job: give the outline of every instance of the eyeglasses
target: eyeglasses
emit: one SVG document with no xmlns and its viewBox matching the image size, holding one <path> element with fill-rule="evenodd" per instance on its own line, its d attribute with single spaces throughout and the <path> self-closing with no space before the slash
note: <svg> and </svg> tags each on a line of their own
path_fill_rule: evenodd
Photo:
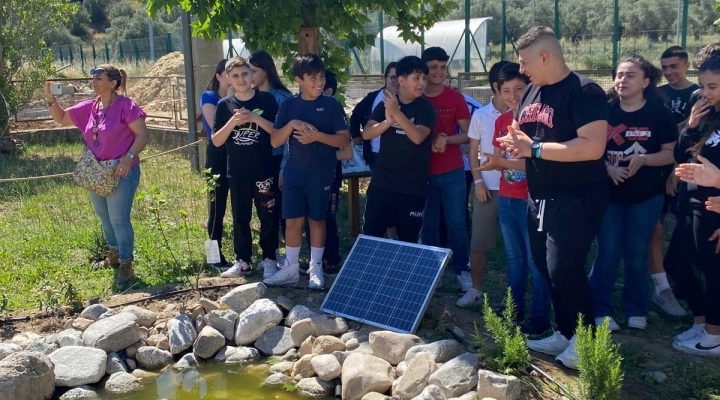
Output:
<svg viewBox="0 0 720 400">
<path fill-rule="evenodd" d="M 394 75 L 387 75 L 386 78 L 391 78 L 389 79 L 393 82 L 397 82 L 398 81 L 398 77 Z"/>
</svg>

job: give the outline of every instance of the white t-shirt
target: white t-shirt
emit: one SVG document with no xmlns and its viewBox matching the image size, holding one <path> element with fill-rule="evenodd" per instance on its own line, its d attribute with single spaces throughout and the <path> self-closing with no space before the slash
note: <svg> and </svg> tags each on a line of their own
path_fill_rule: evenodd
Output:
<svg viewBox="0 0 720 400">
<path fill-rule="evenodd" d="M 384 97 L 384 91 L 386 90 L 382 89 L 377 95 L 373 102 L 371 110 L 371 114 L 378 105 L 383 101 Z M 380 146 L 381 136 L 374 137 L 376 138 L 371 139 L 371 151 L 374 153 L 378 153 L 380 148 Z"/>
<path fill-rule="evenodd" d="M 469 138 L 479 140 L 480 144 L 478 159 L 482 160 L 482 153 L 494 153 L 494 147 L 492 143 L 494 135 L 495 121 L 502 113 L 495 108 L 491 99 L 487 105 L 475 111 L 472 116 L 468 134 Z M 489 190 L 499 190 L 501 175 L 500 171 L 492 170 L 494 171 L 485 171 L 481 172 L 482 179 Z"/>
</svg>

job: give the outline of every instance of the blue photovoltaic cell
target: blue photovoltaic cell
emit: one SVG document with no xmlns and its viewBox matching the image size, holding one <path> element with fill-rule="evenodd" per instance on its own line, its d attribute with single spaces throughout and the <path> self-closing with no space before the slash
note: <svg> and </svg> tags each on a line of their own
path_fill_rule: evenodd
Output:
<svg viewBox="0 0 720 400">
<path fill-rule="evenodd" d="M 414 333 L 426 309 L 436 283 L 448 261 L 451 254 L 451 250 L 361 235 L 357 239 L 340 272 L 337 276 L 321 307 L 322 311 L 398 332 Z"/>
</svg>

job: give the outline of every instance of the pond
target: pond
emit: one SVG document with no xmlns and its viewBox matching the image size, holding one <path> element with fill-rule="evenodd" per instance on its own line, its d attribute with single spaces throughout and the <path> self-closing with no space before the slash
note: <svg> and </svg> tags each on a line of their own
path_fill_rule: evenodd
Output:
<svg viewBox="0 0 720 400">
<path fill-rule="evenodd" d="M 140 391 L 123 395 L 113 395 L 99 391 L 99 398 L 103 400 L 158 400 L 162 399 L 173 400 L 284 400 L 307 399 L 298 392 L 288 390 L 282 387 L 272 387 L 262 386 L 263 381 L 270 373 L 268 364 L 237 364 L 201 363 L 196 367 L 181 371 L 168 368 L 154 380 L 143 380 L 143 387 Z M 326 400 L 335 399 L 329 396 L 321 399 Z"/>
</svg>

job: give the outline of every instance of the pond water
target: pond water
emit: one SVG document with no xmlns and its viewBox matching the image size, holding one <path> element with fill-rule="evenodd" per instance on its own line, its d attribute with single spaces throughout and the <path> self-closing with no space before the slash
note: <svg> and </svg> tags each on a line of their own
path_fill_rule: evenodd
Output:
<svg viewBox="0 0 720 400">
<path fill-rule="evenodd" d="M 169 368 L 154 380 L 143 380 L 143 387 L 140 391 L 124 395 L 113 395 L 99 391 L 99 398 L 103 400 L 158 400 L 162 399 L 171 400 L 282 400 L 308 399 L 296 391 L 290 391 L 280 387 L 268 387 L 262 386 L 263 381 L 269 374 L 269 364 L 252 364 L 246 365 L 236 364 L 202 363 L 196 367 L 181 372 Z M 334 397 L 326 397 L 322 400 L 334 399 Z"/>
</svg>

